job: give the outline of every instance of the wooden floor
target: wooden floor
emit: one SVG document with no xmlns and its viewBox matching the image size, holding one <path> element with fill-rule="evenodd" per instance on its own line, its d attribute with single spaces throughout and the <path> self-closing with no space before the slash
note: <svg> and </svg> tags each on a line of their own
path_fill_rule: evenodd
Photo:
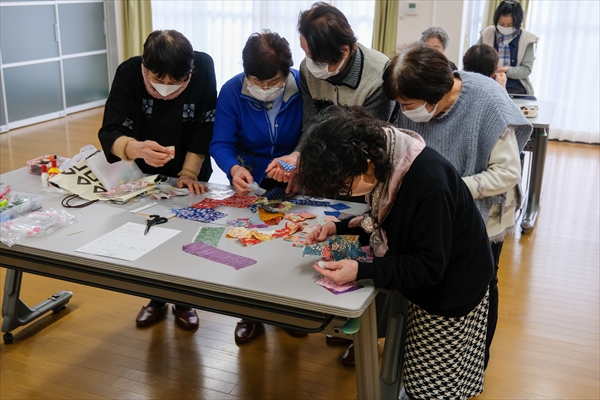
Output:
<svg viewBox="0 0 600 400">
<path fill-rule="evenodd" d="M 323 335 L 314 334 L 302 339 L 293 339 L 280 329 L 271 327 L 253 344 L 237 347 L 232 338 L 236 319 L 201 311 L 201 324 L 198 332 L 187 332 L 177 328 L 170 314 L 164 322 L 148 329 L 136 329 L 134 319 L 145 299 L 25 274 L 22 298 L 31 306 L 60 290 L 72 290 L 74 295 L 66 310 L 56 315 L 47 315 L 26 327 L 15 330 L 15 342 L 10 345 L 0 344 L 0 399 L 160 399 L 356 399 L 355 370 L 341 366 L 342 348 L 326 346 Z M 507 238 L 500 263 L 500 315 L 490 363 L 485 379 L 485 391 L 478 399 L 600 399 L 599 367 L 600 169 L 600 146 L 551 142 L 548 149 L 543 187 L 542 208 L 535 229 L 530 233 Z M 86 143 L 99 146 L 96 135 L 104 111 L 100 108 L 0 135 L 0 171 L 5 172 L 24 166 L 26 160 L 45 153 L 72 156 Z"/>
</svg>

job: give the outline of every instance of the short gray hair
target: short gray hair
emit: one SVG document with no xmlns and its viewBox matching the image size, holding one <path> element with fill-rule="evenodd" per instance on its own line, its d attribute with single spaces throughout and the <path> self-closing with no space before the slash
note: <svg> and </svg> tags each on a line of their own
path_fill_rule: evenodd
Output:
<svg viewBox="0 0 600 400">
<path fill-rule="evenodd" d="M 425 43 L 426 40 L 432 37 L 437 38 L 441 43 L 445 51 L 450 40 L 447 32 L 443 28 L 439 27 L 431 27 L 422 32 L 422 35 L 420 39 L 421 43 Z"/>
</svg>

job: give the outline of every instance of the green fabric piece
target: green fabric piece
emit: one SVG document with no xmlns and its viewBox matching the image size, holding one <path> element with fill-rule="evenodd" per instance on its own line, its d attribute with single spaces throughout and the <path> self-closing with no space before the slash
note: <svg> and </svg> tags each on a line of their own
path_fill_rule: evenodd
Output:
<svg viewBox="0 0 600 400">
<path fill-rule="evenodd" d="M 201 242 L 214 247 L 218 247 L 218 244 L 226 229 L 226 227 L 202 227 L 192 242 Z"/>
</svg>

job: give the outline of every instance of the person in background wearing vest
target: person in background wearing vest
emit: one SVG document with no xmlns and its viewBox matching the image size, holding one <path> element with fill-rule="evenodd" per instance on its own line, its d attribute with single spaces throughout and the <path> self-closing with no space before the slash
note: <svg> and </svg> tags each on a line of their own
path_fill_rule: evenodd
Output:
<svg viewBox="0 0 600 400">
<path fill-rule="evenodd" d="M 235 76 L 222 86 L 217 102 L 215 121 L 214 136 L 210 146 L 210 153 L 220 168 L 227 173 L 228 178 L 238 194 L 249 195 L 250 184 L 254 182 L 267 190 L 277 187 L 285 188 L 286 184 L 281 183 L 267 177 L 265 171 L 270 164 L 278 163 L 272 159 L 290 154 L 296 147 L 300 138 L 302 121 L 302 100 L 300 92 L 299 71 L 290 68 L 293 64 L 292 55 L 288 41 L 277 34 L 266 30 L 262 33 L 254 33 L 248 39 L 242 52 L 243 72 Z M 258 337 L 262 330 L 259 322 L 243 319 L 237 323 L 234 333 L 235 343 L 242 344 L 248 343 Z M 293 337 L 303 337 L 308 334 L 304 331 L 285 329 Z"/>
<path fill-rule="evenodd" d="M 437 151 L 455 166 L 470 191 L 485 223 L 491 244 L 495 267 L 494 275 L 490 284 L 490 301 L 487 336 L 485 366 L 489 359 L 489 350 L 495 330 L 498 316 L 498 292 L 497 279 L 498 263 L 505 234 L 512 231 L 515 225 L 515 211 L 520 201 L 519 183 L 521 175 L 520 155 L 532 131 L 532 126 L 499 84 L 481 74 L 462 71 L 451 71 L 445 56 L 435 50 L 418 42 L 402 47 L 386 70 L 384 76 L 384 89 L 389 98 L 398 100 L 401 108 L 397 123 L 399 129 L 409 129 L 420 134 L 427 145 Z"/>
<path fill-rule="evenodd" d="M 534 47 L 538 41 L 538 37 L 531 33 L 521 28 L 524 18 L 524 13 L 520 4 L 514 0 L 504 0 L 497 8 L 493 16 L 494 26 L 489 26 L 482 30 L 478 44 L 485 44 L 494 48 L 499 54 L 498 72 L 505 72 L 507 77 L 506 89 L 509 94 L 534 95 L 534 90 L 529 78 L 533 68 L 534 58 Z"/>
<path fill-rule="evenodd" d="M 394 104 L 385 95 L 382 89 L 382 74 L 390 60 L 386 55 L 358 43 L 350 24 L 343 13 L 335 7 L 323 2 L 316 2 L 311 8 L 300 13 L 298 24 L 301 46 L 306 56 L 300 66 L 301 89 L 303 101 L 303 122 L 302 131 L 306 132 L 311 124 L 311 119 L 321 110 L 333 105 L 348 106 L 362 106 L 376 118 L 383 121 L 389 121 L 393 110 Z M 292 174 L 286 173 L 281 167 L 267 170 L 270 176 L 280 181 L 290 182 Z M 302 138 L 296 150 L 288 157 L 281 159 L 295 166 L 302 147 Z M 290 185 L 288 191 L 297 192 L 299 188 Z"/>
<path fill-rule="evenodd" d="M 176 186 L 188 188 L 191 193 L 204 194 L 207 189 L 200 181 L 207 182 L 212 172 L 211 161 L 207 155 L 213 132 L 214 111 L 216 103 L 216 80 L 213 61 L 208 54 L 195 51 L 187 38 L 176 30 L 156 30 L 149 35 L 143 47 L 143 55 L 130 58 L 122 63 L 118 68 L 106 103 L 103 120 L 98 136 L 108 162 L 113 163 L 121 160 L 134 161 L 145 174 L 160 174 L 178 178 Z M 169 305 L 164 301 L 152 300 L 147 306 L 143 306 L 136 319 L 137 326 L 142 327 L 150 326 L 164 318 Z M 199 323 L 197 312 L 188 306 L 177 304 L 172 307 L 177 325 L 186 330 L 198 329 Z"/>
</svg>

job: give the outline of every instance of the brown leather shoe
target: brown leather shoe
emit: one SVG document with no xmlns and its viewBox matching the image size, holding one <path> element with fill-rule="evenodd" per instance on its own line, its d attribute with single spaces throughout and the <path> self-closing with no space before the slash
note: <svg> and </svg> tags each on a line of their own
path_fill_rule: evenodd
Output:
<svg viewBox="0 0 600 400">
<path fill-rule="evenodd" d="M 257 322 L 242 319 L 237 323 L 234 334 L 236 343 L 241 344 L 245 344 L 250 342 L 260 335 L 260 328 L 261 324 Z"/>
<path fill-rule="evenodd" d="M 136 318 L 136 323 L 138 327 L 146 327 L 154 324 L 159 321 L 163 319 L 166 314 L 168 308 L 168 304 L 166 304 L 162 307 L 143 306 Z"/>
<path fill-rule="evenodd" d="M 331 335 L 326 335 L 326 343 L 332 345 L 338 345 L 342 346 L 342 345 L 346 346 L 351 344 L 353 339 L 349 339 L 335 336 Z"/>
<path fill-rule="evenodd" d="M 302 338 L 307 336 L 307 332 L 305 331 L 287 328 L 285 328 L 285 331 L 291 336 L 297 338 Z"/>
<path fill-rule="evenodd" d="M 342 358 L 342 362 L 344 366 L 349 367 L 355 367 L 354 346 L 352 342 L 343 355 Z"/>
<path fill-rule="evenodd" d="M 193 330 L 198 328 L 199 324 L 199 319 L 195 309 L 180 311 L 177 310 L 175 304 L 172 308 L 172 311 L 175 316 L 175 321 L 180 328 L 187 330 Z"/>
</svg>

